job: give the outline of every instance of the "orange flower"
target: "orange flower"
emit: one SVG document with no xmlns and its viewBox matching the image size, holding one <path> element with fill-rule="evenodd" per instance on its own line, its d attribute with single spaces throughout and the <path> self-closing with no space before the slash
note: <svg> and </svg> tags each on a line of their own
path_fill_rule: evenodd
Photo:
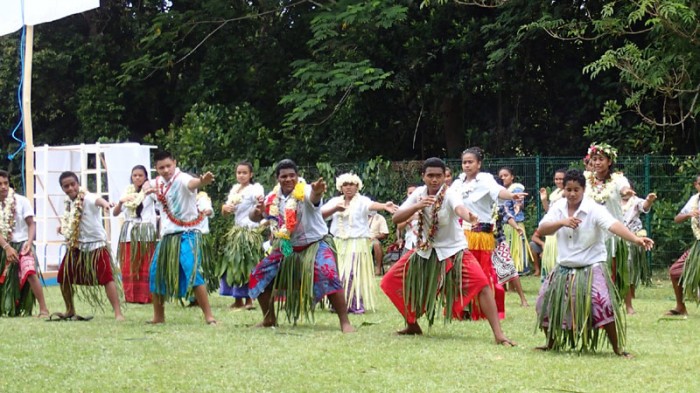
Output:
<svg viewBox="0 0 700 393">
<path fill-rule="evenodd" d="M 285 209 L 285 221 L 286 227 L 289 233 L 293 232 L 297 224 L 297 217 L 296 210 Z"/>
</svg>

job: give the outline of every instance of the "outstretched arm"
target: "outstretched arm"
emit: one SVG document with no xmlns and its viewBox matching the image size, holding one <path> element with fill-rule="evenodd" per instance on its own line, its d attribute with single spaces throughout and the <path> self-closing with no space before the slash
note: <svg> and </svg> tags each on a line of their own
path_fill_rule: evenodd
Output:
<svg viewBox="0 0 700 393">
<path fill-rule="evenodd" d="M 188 182 L 187 186 L 190 191 L 194 191 L 200 188 L 208 185 L 214 182 L 214 176 L 211 172 L 207 172 L 199 177 L 194 177 Z"/>
<path fill-rule="evenodd" d="M 638 237 L 628 229 L 625 225 L 618 221 L 609 228 L 609 231 L 632 243 L 636 244 L 642 247 L 647 251 L 652 249 L 654 244 L 653 240 L 649 238 L 645 237 Z"/>
</svg>

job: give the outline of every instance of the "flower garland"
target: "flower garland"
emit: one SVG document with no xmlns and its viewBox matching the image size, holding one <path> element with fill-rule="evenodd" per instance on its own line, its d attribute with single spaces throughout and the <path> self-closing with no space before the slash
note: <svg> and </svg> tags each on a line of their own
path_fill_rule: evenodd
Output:
<svg viewBox="0 0 700 393">
<path fill-rule="evenodd" d="M 617 173 L 613 173 L 603 184 L 597 185 L 596 184 L 595 172 L 588 172 L 587 181 L 587 186 L 585 192 L 585 196 L 593 199 L 598 204 L 604 205 L 614 192 L 616 188 L 616 181 L 624 175 Z"/>
<path fill-rule="evenodd" d="M 138 207 L 144 200 L 146 196 L 143 188 L 137 192 L 136 188 L 133 184 L 129 184 L 126 190 L 126 195 L 134 195 L 134 198 L 131 200 L 123 203 L 123 205 L 127 210 L 128 216 L 132 218 L 136 217 L 136 211 Z"/>
<path fill-rule="evenodd" d="M 692 217 L 691 220 L 691 227 L 694 235 L 696 239 L 700 241 L 700 218 L 696 217 Z M 700 194 L 696 194 L 695 206 L 693 210 L 694 211 L 698 211 L 700 203 Z"/>
<path fill-rule="evenodd" d="M 338 213 L 337 217 L 338 221 L 338 227 L 340 232 L 338 236 L 340 238 L 347 238 L 345 227 L 346 228 L 345 218 L 348 218 L 347 226 L 352 228 L 352 214 L 356 209 L 359 202 L 358 194 L 356 193 L 350 201 L 348 205 L 344 211 Z"/>
<path fill-rule="evenodd" d="M 14 195 L 14 191 L 11 187 L 9 189 L 8 195 L 2 203 L 2 208 L 0 211 L 0 235 L 9 242 L 13 239 L 11 239 L 12 233 L 14 229 L 15 223 L 15 215 L 16 201 Z"/>
<path fill-rule="evenodd" d="M 610 145 L 606 143 L 599 143 L 595 142 L 590 145 L 587 152 L 589 158 L 597 154 L 602 154 L 609 158 L 614 162 L 616 161 L 618 155 L 617 150 Z"/>
<path fill-rule="evenodd" d="M 434 239 L 439 227 L 438 218 L 439 209 L 441 209 L 448 186 L 442 185 L 438 191 L 436 201 L 433 207 L 431 218 L 431 226 L 428 231 L 427 236 L 424 236 L 425 218 L 424 208 L 419 213 L 418 225 L 417 232 L 418 237 L 417 240 L 417 246 L 419 250 L 426 250 L 434 243 Z"/>
<path fill-rule="evenodd" d="M 84 189 L 79 189 L 77 196 L 72 200 L 66 198 L 64 211 L 60 220 L 61 222 L 61 233 L 65 238 L 67 240 L 68 248 L 75 248 L 78 246 L 80 230 L 80 225 L 83 209 L 83 205 L 86 192 Z"/>
<path fill-rule="evenodd" d="M 240 184 L 235 184 L 231 189 L 228 195 L 226 202 L 227 205 L 238 206 L 236 205 L 240 204 L 243 198 L 241 192 L 242 192 L 244 187 Z"/>
<path fill-rule="evenodd" d="M 342 192 L 342 186 L 345 184 L 354 184 L 358 186 L 358 191 L 363 188 L 363 184 L 361 179 L 356 175 L 352 173 L 345 173 L 336 178 L 336 190 Z"/>
<path fill-rule="evenodd" d="M 189 228 L 197 226 L 203 221 L 205 217 L 203 212 L 198 210 L 198 217 L 191 221 L 183 221 L 174 216 L 174 215 L 170 209 L 166 196 L 179 173 L 179 172 L 173 176 L 166 189 L 165 184 L 165 180 L 157 181 L 157 186 L 156 197 L 162 206 L 163 207 L 163 211 L 171 222 L 180 227 Z"/>
<path fill-rule="evenodd" d="M 306 184 L 304 180 L 299 180 L 295 186 L 291 194 L 292 197 L 285 202 L 284 215 L 280 215 L 280 204 L 283 197 L 280 184 L 277 184 L 269 196 L 266 205 L 269 205 L 268 213 L 270 217 L 276 224 L 272 224 L 273 226 L 272 231 L 274 236 L 282 241 L 281 246 L 282 251 L 285 256 L 291 255 L 292 251 L 291 240 L 291 235 L 295 230 L 297 223 L 297 210 L 298 202 L 304 201 L 305 193 L 305 188 Z"/>
</svg>

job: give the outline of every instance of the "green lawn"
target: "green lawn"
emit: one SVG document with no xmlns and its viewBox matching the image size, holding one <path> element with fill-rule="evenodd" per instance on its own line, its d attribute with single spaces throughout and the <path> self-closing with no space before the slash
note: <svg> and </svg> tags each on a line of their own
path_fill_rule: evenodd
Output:
<svg viewBox="0 0 700 393">
<path fill-rule="evenodd" d="M 450 391 L 559 391 L 572 392 L 629 391 L 700 392 L 700 383 L 693 377 L 700 362 L 700 310 L 690 307 L 691 316 L 687 320 L 659 318 L 663 312 L 673 306 L 669 281 L 657 281 L 654 287 L 640 290 L 635 304 L 639 314 L 628 318 L 628 350 L 636 356 L 631 360 L 617 358 L 608 347 L 598 354 L 540 353 L 531 349 L 544 343 L 543 334 L 534 332 L 535 314 L 534 306 L 539 280 L 528 276 L 523 282 L 531 308 L 519 308 L 516 294 L 509 293 L 507 299 L 507 318 L 503 323 L 505 332 L 520 345 L 514 349 L 495 346 L 487 322 L 439 323 L 424 337 L 398 337 L 391 334 L 403 326 L 401 317 L 384 296 L 380 296 L 380 311 L 350 318 L 359 332 L 344 336 L 339 332 L 336 316 L 326 311 L 318 311 L 315 324 L 306 323 L 293 327 L 286 323 L 275 329 L 254 329 L 249 327 L 260 320 L 260 311 L 228 311 L 229 300 L 214 294 L 211 299 L 219 325 L 215 327 L 204 325 L 200 310 L 169 304 L 166 308 L 167 324 L 158 326 L 145 325 L 152 315 L 150 306 L 129 305 L 126 310 L 127 322 L 115 322 L 110 313 L 98 312 L 91 322 L 48 322 L 34 318 L 0 319 L 0 373 L 0 392 L 41 391 L 99 392 L 112 391 L 152 392 L 295 391 L 399 391 L 403 392 Z M 46 289 L 50 311 L 62 311 L 62 302 L 57 286 Z M 78 312 L 83 315 L 91 313 L 86 305 L 78 304 Z"/>
</svg>

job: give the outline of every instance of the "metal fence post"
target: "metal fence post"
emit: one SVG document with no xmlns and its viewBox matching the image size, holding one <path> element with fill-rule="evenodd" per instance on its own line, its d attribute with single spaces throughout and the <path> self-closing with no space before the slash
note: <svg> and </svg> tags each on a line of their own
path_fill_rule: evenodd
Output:
<svg viewBox="0 0 700 393">
<path fill-rule="evenodd" d="M 647 153 L 644 156 L 644 186 L 645 196 L 651 192 L 650 166 L 650 157 Z M 645 226 L 648 232 L 648 236 L 650 237 L 654 234 L 651 233 L 651 221 L 653 210 L 649 214 L 645 214 Z M 647 262 L 650 270 L 653 265 L 653 256 L 651 251 L 647 251 Z"/>
<path fill-rule="evenodd" d="M 541 156 L 538 154 L 535 158 L 535 191 L 534 200 L 536 204 L 537 208 L 537 222 L 539 223 L 542 218 L 542 206 L 539 202 L 539 189 L 541 188 L 540 181 L 541 167 L 540 169 L 541 160 Z"/>
</svg>

